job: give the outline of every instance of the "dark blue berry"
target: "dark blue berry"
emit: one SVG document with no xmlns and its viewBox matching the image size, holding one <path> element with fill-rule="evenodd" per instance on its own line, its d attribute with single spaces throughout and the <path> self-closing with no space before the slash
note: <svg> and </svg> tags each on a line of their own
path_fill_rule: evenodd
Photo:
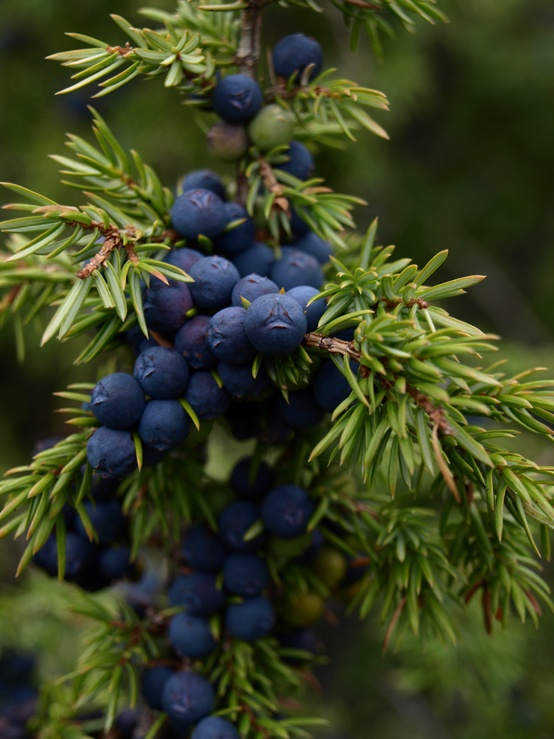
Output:
<svg viewBox="0 0 554 739">
<path fill-rule="evenodd" d="M 301 33 L 286 35 L 275 44 L 272 55 L 274 72 L 278 75 L 288 79 L 296 73 L 295 82 L 299 83 L 303 73 L 308 66 L 314 65 L 308 76 L 309 81 L 320 74 L 322 66 L 322 49 L 318 42 L 314 39 Z"/>
<path fill-rule="evenodd" d="M 210 190 L 198 188 L 191 190 L 187 190 L 175 200 L 170 213 L 172 224 L 176 231 L 186 239 L 197 239 L 202 235 L 209 238 L 217 236 L 223 231 L 228 219 L 223 201 Z"/>
<path fill-rule="evenodd" d="M 217 359 L 213 354 L 207 342 L 207 330 L 210 320 L 209 316 L 201 315 L 197 315 L 187 321 L 176 333 L 174 339 L 174 348 L 183 355 L 190 367 L 197 370 L 202 369 L 206 370 L 215 368 L 217 364 Z"/>
<path fill-rule="evenodd" d="M 232 294 L 232 305 L 243 307 L 243 298 L 250 302 L 263 295 L 278 293 L 279 289 L 275 283 L 266 277 L 252 273 L 241 278 L 234 287 Z"/>
<path fill-rule="evenodd" d="M 294 351 L 301 343 L 306 332 L 307 324 L 306 317 L 297 301 L 283 294 L 268 294 L 254 300 L 247 310 L 245 320 L 245 331 L 249 340 L 260 353 L 266 356 L 284 356 Z"/>
<path fill-rule="evenodd" d="M 201 616 L 185 613 L 181 613 L 174 616 L 170 621 L 168 633 L 168 638 L 171 645 L 179 657 L 200 658 L 206 656 L 215 648 L 216 642 L 211 632 L 209 624 L 207 620 Z"/>
<path fill-rule="evenodd" d="M 162 261 L 177 267 L 188 273 L 192 265 L 204 257 L 202 253 L 194 249 L 186 247 L 172 249 L 165 254 Z"/>
<path fill-rule="evenodd" d="M 308 148 L 298 141 L 294 140 L 290 142 L 289 149 L 285 152 L 285 156 L 288 157 L 287 161 L 275 165 L 275 167 L 301 180 L 305 180 L 309 178 L 314 168 L 314 160 L 312 155 Z"/>
<path fill-rule="evenodd" d="M 295 209 L 291 208 L 290 225 L 292 233 L 297 237 L 301 237 L 304 236 L 310 232 L 310 227 L 305 220 L 301 218 L 299 214 Z"/>
<path fill-rule="evenodd" d="M 225 594 L 216 587 L 216 581 L 214 575 L 198 572 L 178 576 L 173 582 L 169 590 L 169 598 L 171 606 L 184 606 L 185 611 L 194 615 L 209 616 L 221 610 L 225 605 Z"/>
<path fill-rule="evenodd" d="M 117 731 L 117 739 L 133 739 L 133 732 L 138 725 L 140 720 L 140 712 L 136 709 L 126 709 L 121 711 L 115 720 L 114 726 Z"/>
<path fill-rule="evenodd" d="M 110 544 L 122 536 L 126 528 L 126 519 L 122 511 L 120 501 L 112 499 L 98 502 L 85 501 L 84 506 L 89 518 L 96 533 L 98 543 L 102 546 Z M 80 518 L 77 521 L 76 530 L 84 537 L 89 537 Z"/>
<path fill-rule="evenodd" d="M 224 230 L 219 236 L 214 239 L 214 247 L 217 252 L 226 255 L 236 255 L 244 251 L 253 244 L 255 235 L 255 224 L 252 218 L 248 214 L 245 208 L 239 204 L 234 202 L 224 204 L 229 223 L 236 221 L 242 220 L 243 222 L 229 230 Z"/>
<path fill-rule="evenodd" d="M 210 372 L 204 371 L 199 371 L 192 374 L 186 391 L 185 398 L 198 416 L 200 418 L 208 420 L 213 419 L 225 413 L 229 407 L 230 403 L 230 395 L 224 388 L 219 386 Z"/>
<path fill-rule="evenodd" d="M 284 633 L 278 637 L 282 647 L 301 650 L 316 655 L 320 650 L 319 643 L 316 633 L 310 629 L 304 628 L 306 629 L 298 629 Z"/>
<path fill-rule="evenodd" d="M 164 688 L 167 682 L 175 673 L 169 667 L 159 666 L 150 668 L 145 668 L 142 673 L 141 678 L 141 690 L 142 696 L 147 705 L 152 708 L 158 710 L 162 710 L 162 696 Z"/>
<path fill-rule="evenodd" d="M 216 573 L 222 568 L 225 558 L 225 549 L 217 536 L 205 525 L 198 525 L 187 530 L 182 548 L 183 555 L 188 565 L 198 571 L 210 573 Z"/>
<path fill-rule="evenodd" d="M 230 554 L 225 561 L 223 569 L 223 581 L 225 589 L 230 593 L 245 597 L 259 594 L 267 585 L 269 581 L 269 571 L 266 562 L 261 557 L 251 554 Z"/>
<path fill-rule="evenodd" d="M 152 278 L 148 287 L 145 292 L 144 305 L 145 316 L 148 327 L 153 330 L 169 336 L 173 335 L 187 320 L 187 313 L 195 306 L 187 283 L 171 280 L 168 285 L 159 279 Z"/>
<path fill-rule="evenodd" d="M 272 535 L 286 539 L 294 538 L 304 533 L 314 508 L 313 503 L 304 489 L 294 485 L 282 485 L 272 489 L 262 503 L 262 519 L 266 528 Z"/>
<path fill-rule="evenodd" d="M 215 255 L 201 260 L 193 265 L 190 271 L 190 276 L 195 280 L 190 285 L 190 291 L 197 306 L 204 310 L 217 311 L 229 305 L 233 289 L 240 278 L 237 268 L 229 261 L 223 257 Z"/>
<path fill-rule="evenodd" d="M 217 371 L 224 388 L 233 398 L 250 399 L 256 398 L 265 393 L 272 384 L 270 379 L 263 367 L 259 367 L 256 377 L 253 377 L 252 370 L 252 366 L 248 364 L 237 365 L 226 362 L 220 362 L 217 367 Z"/>
<path fill-rule="evenodd" d="M 277 396 L 275 402 L 275 409 L 280 418 L 282 418 L 289 427 L 297 431 L 306 431 L 321 423 L 324 417 L 324 411 L 317 402 L 312 387 L 305 388 L 305 389 L 288 393 L 288 400 L 281 395 Z"/>
<path fill-rule="evenodd" d="M 235 501 L 226 508 L 220 515 L 218 521 L 218 528 L 220 537 L 223 543 L 227 548 L 237 552 L 254 552 L 258 550 L 262 542 L 262 536 L 260 535 L 246 541 L 244 538 L 247 532 L 260 517 L 260 512 L 259 508 L 256 504 L 249 501 Z"/>
<path fill-rule="evenodd" d="M 111 582 L 122 579 L 130 575 L 133 569 L 133 565 L 131 562 L 131 552 L 129 547 L 125 546 L 105 548 L 100 554 L 98 566 L 101 577 L 107 581 Z"/>
<path fill-rule="evenodd" d="M 313 381 L 313 390 L 315 399 L 319 406 L 325 411 L 332 413 L 338 405 L 346 399 L 352 391 L 345 376 L 338 368 L 332 360 L 324 360 L 315 374 Z"/>
<path fill-rule="evenodd" d="M 186 729 L 211 713 L 215 700 L 214 692 L 210 683 L 203 677 L 193 672 L 180 672 L 172 675 L 167 681 L 164 687 L 162 697 L 162 708 L 167 714 L 171 722 L 179 729 Z"/>
<path fill-rule="evenodd" d="M 137 422 L 144 408 L 145 403 L 144 392 L 138 382 L 132 375 L 121 372 L 116 372 L 106 376 L 96 384 L 91 395 L 91 409 L 100 423 L 112 429 L 128 429 L 133 427 Z"/>
<path fill-rule="evenodd" d="M 93 433 L 87 444 L 87 458 L 90 465 L 104 476 L 123 478 L 130 474 L 137 466 L 135 447 L 131 432 L 126 430 L 116 430 L 102 426 Z"/>
<path fill-rule="evenodd" d="M 218 311 L 212 318 L 209 324 L 207 334 L 207 340 L 213 354 L 220 360 L 233 364 L 245 364 L 252 361 L 256 355 L 256 351 L 248 339 L 244 329 L 245 309 L 237 306 L 231 306 Z"/>
<path fill-rule="evenodd" d="M 241 603 L 229 605 L 225 615 L 225 624 L 229 634 L 235 638 L 250 642 L 267 635 L 273 627 L 275 622 L 275 616 L 272 605 L 268 599 L 260 596 L 256 596 L 248 599 Z"/>
<path fill-rule="evenodd" d="M 181 353 L 169 347 L 158 346 L 146 350 L 139 355 L 134 366 L 134 376 L 140 385 L 144 393 L 154 399 L 171 399 L 178 398 L 183 394 L 189 379 L 189 371 L 187 363 Z"/>
<path fill-rule="evenodd" d="M 330 243 L 322 239 L 312 231 L 310 231 L 303 236 L 292 243 L 291 247 L 309 254 L 315 258 L 321 264 L 326 264 L 329 260 L 333 252 L 332 247 Z"/>
<path fill-rule="evenodd" d="M 147 402 L 138 424 L 138 432 L 141 439 L 149 446 L 159 451 L 169 450 L 177 447 L 184 442 L 190 432 L 190 419 L 178 400 L 151 400 Z"/>
<path fill-rule="evenodd" d="M 191 739 L 239 739 L 239 735 L 236 729 L 230 722 L 223 718 L 215 716 L 208 716 L 200 721 L 192 732 Z"/>
<path fill-rule="evenodd" d="M 282 247 L 282 257 L 276 261 L 272 266 L 269 275 L 272 280 L 281 288 L 288 290 L 295 287 L 308 285 L 319 289 L 323 282 L 323 273 L 320 265 L 317 259 L 306 252 L 290 247 Z"/>
<path fill-rule="evenodd" d="M 233 263 L 237 269 L 241 277 L 254 273 L 263 276 L 267 276 L 275 260 L 275 256 L 273 250 L 267 245 L 261 242 L 255 242 L 252 246 L 233 257 Z"/>
<path fill-rule="evenodd" d="M 218 196 L 222 201 L 226 198 L 225 188 L 219 176 L 209 169 L 200 169 L 189 172 L 183 179 L 178 190 L 180 194 L 190 190 L 201 189 L 210 190 Z"/>
<path fill-rule="evenodd" d="M 190 420 L 178 400 L 149 400 L 144 409 L 138 425 L 138 433 L 143 442 L 157 451 L 164 451 L 168 449 L 175 449 L 183 443 L 189 434 L 190 428 Z"/>
<path fill-rule="evenodd" d="M 316 288 L 306 285 L 295 287 L 287 291 L 287 295 L 297 300 L 306 316 L 307 322 L 307 331 L 312 332 L 316 330 L 320 319 L 327 308 L 327 304 L 323 298 L 314 301 L 308 305 L 309 301 L 319 292 Z"/>
<path fill-rule="evenodd" d="M 213 106 L 216 113 L 225 121 L 232 123 L 245 123 L 255 116 L 262 107 L 263 95 L 260 87 L 256 81 L 244 74 L 233 74 L 222 79 L 217 85 L 213 94 Z"/>
<path fill-rule="evenodd" d="M 271 469 L 267 463 L 263 461 L 257 461 L 250 457 L 245 457 L 238 462 L 233 469 L 230 478 L 230 484 L 233 490 L 239 497 L 250 498 L 260 498 L 270 489 L 273 483 L 273 474 Z"/>
</svg>

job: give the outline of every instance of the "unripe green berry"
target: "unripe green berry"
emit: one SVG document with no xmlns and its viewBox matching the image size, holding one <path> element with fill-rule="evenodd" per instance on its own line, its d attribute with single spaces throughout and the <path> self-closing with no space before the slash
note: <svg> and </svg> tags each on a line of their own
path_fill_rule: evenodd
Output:
<svg viewBox="0 0 554 739">
<path fill-rule="evenodd" d="M 286 595 L 281 603 L 280 610 L 280 614 L 285 621 L 292 626 L 303 628 L 307 627 L 314 623 L 322 614 L 325 608 L 325 601 L 319 594 L 312 592 L 297 592 Z"/>
<path fill-rule="evenodd" d="M 313 570 L 329 589 L 333 590 L 339 586 L 346 574 L 348 567 L 348 563 L 346 558 L 341 552 L 334 548 L 329 546 L 324 546 L 317 554 L 311 566 Z"/>
<path fill-rule="evenodd" d="M 250 123 L 248 127 L 248 133 L 253 144 L 262 151 L 267 151 L 275 147 L 287 144 L 290 142 L 293 136 L 295 119 L 293 114 L 289 111 L 285 110 L 276 104 L 265 106 Z"/>
</svg>

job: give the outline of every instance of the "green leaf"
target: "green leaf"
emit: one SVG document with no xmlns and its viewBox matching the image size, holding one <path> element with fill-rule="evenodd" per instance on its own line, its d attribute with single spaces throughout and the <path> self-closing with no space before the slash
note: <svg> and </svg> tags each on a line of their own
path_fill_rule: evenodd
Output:
<svg viewBox="0 0 554 739">
<path fill-rule="evenodd" d="M 49 323 L 42 337 L 41 344 L 42 346 L 53 337 L 57 331 L 60 338 L 65 335 L 77 317 L 87 297 L 91 284 L 90 278 L 83 280 L 79 280 L 75 283 Z"/>
</svg>

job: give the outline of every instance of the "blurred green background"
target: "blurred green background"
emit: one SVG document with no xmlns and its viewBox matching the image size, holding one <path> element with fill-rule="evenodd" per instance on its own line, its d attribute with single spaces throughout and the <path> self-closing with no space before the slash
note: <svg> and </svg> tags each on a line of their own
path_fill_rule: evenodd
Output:
<svg viewBox="0 0 554 739">
<path fill-rule="evenodd" d="M 380 241 L 397 244 L 398 253 L 422 264 L 437 251 L 448 248 L 450 255 L 438 278 L 446 279 L 465 274 L 486 274 L 487 280 L 448 308 L 456 315 L 505 337 L 504 353 L 520 366 L 535 364 L 553 367 L 554 185 L 554 5 L 551 0 L 441 0 L 451 22 L 437 27 L 419 23 L 416 35 L 398 30 L 396 40 L 385 43 L 385 64 L 377 64 L 364 39 L 357 55 L 351 57 L 339 13 L 325 0 L 326 14 L 269 7 L 265 42 L 270 43 L 294 29 L 321 39 L 328 64 L 338 67 L 340 75 L 385 92 L 391 101 L 391 113 L 374 115 L 392 136 L 388 143 L 364 132 L 344 150 L 322 150 L 317 157 L 317 171 L 334 189 L 364 197 L 369 205 L 355 214 L 361 229 L 378 215 Z M 375 624 L 322 630 L 331 643 L 331 665 L 320 670 L 325 703 L 315 708 L 331 718 L 338 731 L 322 735 L 329 739 L 416 739 L 545 738 L 554 736 L 554 705 L 550 697 L 554 676 L 549 659 L 554 643 L 553 615 L 547 614 L 539 631 L 517 625 L 491 639 L 483 635 L 478 613 L 471 612 L 461 627 L 463 637 L 457 648 L 408 642 L 384 661 L 379 654 L 381 633 Z M 75 45 L 62 34 L 74 30 L 118 44 L 123 36 L 107 16 L 117 12 L 139 26 L 138 3 L 131 0 L 85 0 L 72 4 L 56 0 L 2 0 L 0 19 L 0 180 L 14 181 L 71 204 L 76 193 L 60 186 L 56 164 L 46 156 L 63 152 L 65 131 L 89 138 L 88 90 L 57 98 L 54 93 L 69 84 L 69 72 L 43 57 Z M 34 440 L 63 430 L 62 418 L 53 416 L 52 393 L 76 379 L 96 380 L 96 368 L 71 367 L 77 349 L 53 344 L 36 350 L 38 334 L 30 334 L 28 360 L 22 368 L 16 364 L 9 329 L 0 334 L 2 396 L 0 416 L 0 471 L 27 461 Z M 185 170 L 208 166 L 226 174 L 226 168 L 209 160 L 196 116 L 158 82 L 138 82 L 94 103 L 126 147 L 137 149 L 170 187 Z M 172 10 L 172 0 L 153 0 L 149 5 Z M 553 462 L 551 452 L 540 449 L 542 463 Z M 6 573 L 11 571 L 12 555 L 7 555 Z"/>
</svg>

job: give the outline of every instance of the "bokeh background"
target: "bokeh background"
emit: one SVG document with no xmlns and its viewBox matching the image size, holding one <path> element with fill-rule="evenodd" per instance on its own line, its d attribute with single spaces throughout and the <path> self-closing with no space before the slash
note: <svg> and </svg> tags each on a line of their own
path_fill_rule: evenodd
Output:
<svg viewBox="0 0 554 739">
<path fill-rule="evenodd" d="M 317 157 L 318 172 L 334 189 L 363 197 L 369 204 L 355 214 L 361 229 L 378 215 L 380 242 L 397 244 L 398 253 L 422 264 L 440 249 L 450 249 L 439 277 L 447 279 L 466 274 L 486 274 L 486 280 L 448 308 L 456 315 L 504 337 L 503 353 L 517 368 L 534 364 L 554 368 L 554 299 L 554 5 L 551 0 L 440 0 L 451 23 L 432 27 L 420 22 L 414 35 L 399 29 L 394 41 L 385 41 L 385 64 L 379 65 L 363 39 L 358 55 L 351 56 L 339 12 L 324 0 L 325 14 L 269 7 L 265 41 L 269 44 L 294 29 L 321 39 L 328 64 L 338 67 L 341 75 L 386 92 L 392 112 L 375 116 L 391 135 L 389 143 L 364 132 L 343 150 L 322 150 Z M 553 615 L 546 614 L 539 632 L 527 624 L 485 637 L 477 608 L 460 622 L 461 640 L 456 648 L 407 640 L 394 654 L 380 657 L 382 631 L 377 623 L 360 625 L 352 618 L 347 628 L 322 627 L 322 636 L 331 642 L 331 664 L 320 669 L 322 696 L 313 710 L 331 717 L 335 732 L 320 734 L 327 739 L 415 739 L 546 738 L 554 736 Z M 117 43 L 123 39 L 108 13 L 118 13 L 140 26 L 139 3 L 132 0 L 82 0 L 78 4 L 52 0 L 2 0 L 0 12 L 0 180 L 17 182 L 67 203 L 75 202 L 75 192 L 60 185 L 56 165 L 47 154 L 63 153 L 65 131 L 90 138 L 89 89 L 65 97 L 54 94 L 68 84 L 69 73 L 44 56 L 74 46 L 63 32 L 76 31 Z M 37 350 L 37 335 L 30 331 L 25 365 L 15 362 L 12 336 L 8 327 L 0 333 L 0 471 L 27 462 L 34 440 L 63 430 L 62 418 L 54 416 L 53 392 L 78 379 L 96 380 L 96 367 L 73 367 L 74 347 L 53 344 Z M 137 81 L 108 97 L 94 102 L 125 147 L 137 149 L 169 186 L 188 169 L 209 166 L 226 175 L 227 168 L 209 160 L 196 115 L 157 81 Z M 56 613 L 49 613 L 48 627 L 39 632 L 23 628 L 10 636 L 32 646 L 40 639 L 48 643 L 47 669 L 54 669 L 56 634 Z M 13 563 L 12 551 L 0 548 L 0 576 L 8 582 Z M 554 462 L 552 451 L 522 440 L 545 464 Z M 151 0 L 148 5 L 172 10 L 172 0 Z M 53 601 L 41 595 L 45 608 Z"/>
</svg>

